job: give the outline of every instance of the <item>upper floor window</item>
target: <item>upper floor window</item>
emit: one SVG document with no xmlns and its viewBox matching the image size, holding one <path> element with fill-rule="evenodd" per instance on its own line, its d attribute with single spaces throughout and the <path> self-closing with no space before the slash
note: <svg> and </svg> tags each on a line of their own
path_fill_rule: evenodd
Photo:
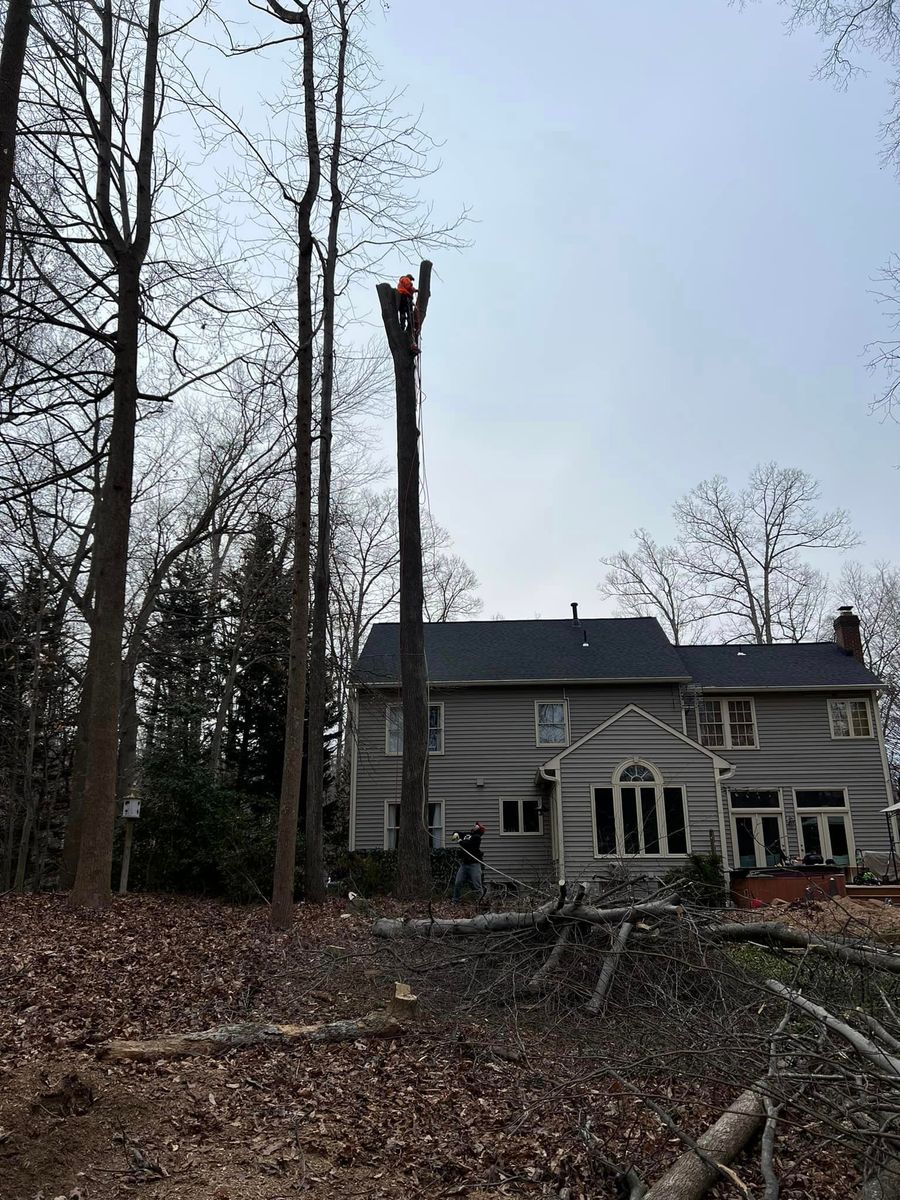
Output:
<svg viewBox="0 0 900 1200">
<path fill-rule="evenodd" d="M 559 702 L 535 702 L 535 716 L 537 745 L 566 746 L 569 740 L 568 733 L 567 704 L 564 700 Z"/>
<path fill-rule="evenodd" d="M 400 756 L 403 751 L 403 713 L 402 704 L 389 704 L 386 710 L 386 754 L 390 756 Z M 428 746 L 429 754 L 444 754 L 444 705 L 439 703 L 429 705 Z"/>
<path fill-rule="evenodd" d="M 830 699 L 829 704 L 829 715 L 831 727 L 832 738 L 869 738 L 873 736 L 871 714 L 868 699 Z"/>
<path fill-rule="evenodd" d="M 708 698 L 700 701 L 697 713 L 700 741 L 702 745 L 712 748 L 732 749 L 739 748 L 756 748 L 758 744 L 755 717 L 755 708 L 752 698 Z"/>
</svg>

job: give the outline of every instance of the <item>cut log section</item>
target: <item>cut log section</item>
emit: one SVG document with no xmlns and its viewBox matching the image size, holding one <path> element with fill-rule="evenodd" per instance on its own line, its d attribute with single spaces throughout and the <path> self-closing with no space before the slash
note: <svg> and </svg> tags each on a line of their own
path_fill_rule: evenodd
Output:
<svg viewBox="0 0 900 1200">
<path fill-rule="evenodd" d="M 304 1026 L 272 1023 L 244 1023 L 220 1026 L 209 1029 L 142 1040 L 114 1039 L 96 1048 L 98 1056 L 110 1062 L 147 1061 L 190 1056 L 213 1056 L 248 1046 L 267 1045 L 282 1049 L 302 1042 L 317 1043 L 336 1043 L 374 1037 L 394 1037 L 403 1033 L 405 1024 L 410 1024 L 416 1015 L 417 999 L 406 984 L 396 983 L 393 996 L 385 1009 L 371 1012 L 360 1018 Z"/>
<path fill-rule="evenodd" d="M 742 1093 L 714 1124 L 698 1139 L 696 1146 L 705 1153 L 702 1158 L 693 1150 L 686 1151 L 661 1178 L 656 1181 L 646 1194 L 646 1200 L 700 1200 L 723 1175 L 735 1178 L 728 1167 L 763 1126 L 765 1115 L 764 1095 L 755 1087 Z"/>
<path fill-rule="evenodd" d="M 435 937 L 448 936 L 471 936 L 531 929 L 550 929 L 575 922 L 590 924 L 620 924 L 630 913 L 640 917 L 682 916 L 683 910 L 679 905 L 667 902 L 656 902 L 620 908 L 596 908 L 582 905 L 573 901 L 558 907 L 556 899 L 537 909 L 519 912 L 487 913 L 470 918 L 452 919 L 429 918 L 405 919 L 381 918 L 374 923 L 373 932 L 377 937 L 386 938 L 401 936 Z"/>
</svg>

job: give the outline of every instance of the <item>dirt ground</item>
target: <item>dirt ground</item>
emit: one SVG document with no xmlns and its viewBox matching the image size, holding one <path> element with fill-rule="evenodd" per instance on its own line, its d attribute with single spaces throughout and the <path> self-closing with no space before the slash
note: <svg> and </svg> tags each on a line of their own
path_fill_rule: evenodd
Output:
<svg viewBox="0 0 900 1200">
<path fill-rule="evenodd" d="M 900 943 L 900 906 L 873 899 L 860 900 L 841 896 L 832 899 L 794 902 L 776 901 L 756 909 L 735 910 L 735 915 L 746 921 L 774 920 L 810 932 L 816 932 L 863 938 L 874 941 L 882 940 L 890 944 Z"/>
<path fill-rule="evenodd" d="M 638 1161 L 651 1180 L 681 1148 L 663 1124 L 574 1049 L 561 1053 L 556 1031 L 500 1019 L 488 1022 L 474 1005 L 450 1012 L 428 980 L 405 975 L 421 998 L 421 1019 L 413 1029 L 393 1040 L 235 1050 L 224 1057 L 110 1065 L 98 1058 L 96 1046 L 112 1037 L 138 1038 L 250 1020 L 307 1023 L 360 1015 L 382 1004 L 405 969 L 394 948 L 373 942 L 369 916 L 347 913 L 338 901 L 315 913 L 301 906 L 290 934 L 270 934 L 264 910 L 166 897 L 138 896 L 120 899 L 102 916 L 72 913 L 61 896 L 0 896 L 0 1199 L 5 1200 L 284 1200 L 302 1197 L 546 1197 L 583 1200 L 617 1195 L 581 1136 L 585 1120 L 618 1159 Z M 796 1151 L 784 1165 L 784 1200 L 823 1200 L 846 1195 L 846 1168 Z M 685 1127 L 699 1133 L 734 1096 L 734 1088 L 673 1080 L 665 1084 L 666 1103 L 676 1105 Z M 712 1195 L 738 1195 L 725 1183 Z"/>
</svg>

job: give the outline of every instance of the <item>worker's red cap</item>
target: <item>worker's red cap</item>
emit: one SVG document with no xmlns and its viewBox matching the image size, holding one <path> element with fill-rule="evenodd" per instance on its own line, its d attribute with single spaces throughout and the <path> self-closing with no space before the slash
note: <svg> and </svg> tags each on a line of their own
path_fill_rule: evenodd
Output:
<svg viewBox="0 0 900 1200">
<path fill-rule="evenodd" d="M 475 821 L 475 828 L 479 829 L 483 834 L 486 830 L 486 827 L 484 823 L 480 821 Z"/>
</svg>

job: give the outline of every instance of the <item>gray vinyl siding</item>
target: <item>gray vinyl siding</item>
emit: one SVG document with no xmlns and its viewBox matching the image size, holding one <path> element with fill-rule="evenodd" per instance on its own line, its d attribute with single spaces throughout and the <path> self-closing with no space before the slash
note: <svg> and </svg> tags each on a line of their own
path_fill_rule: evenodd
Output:
<svg viewBox="0 0 900 1200">
<path fill-rule="evenodd" d="M 487 862 L 513 878 L 553 878 L 557 869 L 552 859 L 548 812 L 541 835 L 500 834 L 500 799 L 541 797 L 536 781 L 538 769 L 557 753 L 556 747 L 535 745 L 535 701 L 568 701 L 570 745 L 633 703 L 680 732 L 684 729 L 678 685 L 640 685 L 500 686 L 432 688 L 431 699 L 444 705 L 444 754 L 430 757 L 430 799 L 443 801 L 445 835 L 483 819 L 488 828 L 483 844 Z M 779 788 L 783 796 L 787 851 L 799 853 L 798 827 L 793 797 L 793 788 L 847 788 L 855 846 L 860 850 L 886 851 L 886 825 L 880 810 L 889 802 L 878 739 L 831 739 L 826 693 L 750 692 L 755 702 L 759 750 L 717 750 L 735 769 L 732 779 L 722 783 L 727 860 L 734 862 L 727 788 Z M 708 756 L 632 713 L 561 762 L 566 875 L 571 879 L 604 872 L 603 860 L 594 859 L 591 786 L 612 786 L 611 770 L 628 756 L 643 757 L 658 767 L 667 783 L 686 787 L 691 848 L 706 852 L 712 829 L 716 846 L 721 851 L 714 764 Z M 384 847 L 385 802 L 400 800 L 401 758 L 385 755 L 385 705 L 396 697 L 385 689 L 369 689 L 359 694 L 354 843 L 360 849 Z M 634 868 L 650 874 L 667 868 L 676 860 L 639 858 Z M 687 735 L 697 738 L 696 717 L 690 714 Z"/>
<path fill-rule="evenodd" d="M 887 852 L 886 817 L 879 811 L 891 802 L 887 790 L 878 736 L 869 739 L 831 738 L 827 699 L 847 695 L 838 691 L 830 693 L 746 693 L 754 698 L 759 749 L 723 749 L 716 751 L 734 765 L 734 774 L 722 788 L 781 789 L 785 817 L 786 849 L 790 854 L 800 853 L 799 828 L 793 793 L 794 788 L 847 788 L 855 846 L 859 850 Z M 728 801 L 724 795 L 730 863 L 736 862 Z M 689 735 L 698 736 L 693 714 L 689 719 Z M 705 698 L 716 695 L 712 689 L 703 689 Z M 874 717 L 875 697 L 870 693 L 869 700 Z"/>
<path fill-rule="evenodd" d="M 684 860 L 684 856 L 630 856 L 624 860 L 612 854 L 596 858 L 593 821 L 593 788 L 613 786 L 616 769 L 629 757 L 641 758 L 656 768 L 661 775 L 664 786 L 683 787 L 687 807 L 690 849 L 708 853 L 710 832 L 718 849 L 720 843 L 715 764 L 709 756 L 696 747 L 674 736 L 640 714 L 632 712 L 627 714 L 561 760 L 559 775 L 561 784 L 564 832 L 564 868 L 567 879 L 588 881 L 608 875 L 611 868 L 627 863 L 632 873 L 657 875 Z"/>
<path fill-rule="evenodd" d="M 551 878 L 556 872 L 552 861 L 549 812 L 544 817 L 542 835 L 500 834 L 500 798 L 542 798 L 535 779 L 539 768 L 558 752 L 559 747 L 535 745 L 535 701 L 568 701 L 570 743 L 574 742 L 629 704 L 637 704 L 681 730 L 682 718 L 677 685 L 651 685 L 539 687 L 535 686 L 431 688 L 431 702 L 444 704 L 444 754 L 430 756 L 429 798 L 443 801 L 445 835 L 481 820 L 488 826 L 483 842 L 486 862 L 513 878 Z M 380 848 L 384 845 L 384 803 L 400 799 L 401 759 L 385 754 L 385 705 L 396 697 L 385 689 L 360 690 L 354 843 L 357 849 Z M 484 779 L 484 787 L 475 786 L 478 776 Z"/>
</svg>

